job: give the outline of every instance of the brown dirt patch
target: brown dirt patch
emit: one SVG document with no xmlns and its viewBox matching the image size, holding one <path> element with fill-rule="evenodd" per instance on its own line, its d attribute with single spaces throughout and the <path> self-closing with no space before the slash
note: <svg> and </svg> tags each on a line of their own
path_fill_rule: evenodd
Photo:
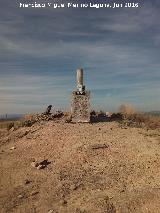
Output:
<svg viewBox="0 0 160 213">
<path fill-rule="evenodd" d="M 42 124 L 35 124 L 31 127 L 25 127 L 17 130 L 6 135 L 1 134 L 0 159 L 0 165 L 1 169 L 0 174 L 0 204 L 1 213 L 43 213 L 47 212 L 68 213 L 116 213 L 114 212 L 127 213 L 133 212 L 142 213 L 158 213 L 160 208 L 160 134 L 159 130 L 148 130 L 137 128 L 122 128 L 115 122 L 87 124 L 55 123 L 53 120 Z M 44 160 L 51 162 L 41 169 L 31 166 L 32 161 L 41 162 Z M 14 149 L 9 148 L 14 147 Z"/>
</svg>

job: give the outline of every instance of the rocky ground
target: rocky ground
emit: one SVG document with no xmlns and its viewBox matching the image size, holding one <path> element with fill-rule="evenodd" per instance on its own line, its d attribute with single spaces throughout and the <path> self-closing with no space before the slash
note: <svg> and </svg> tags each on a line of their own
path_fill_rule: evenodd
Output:
<svg viewBox="0 0 160 213">
<path fill-rule="evenodd" d="M 48 121 L 37 123 L 30 127 L 24 127 L 17 130 L 5 131 L 0 131 L 0 205 L 1 213 L 69 213 L 133 213 L 160 213 L 160 130 L 149 130 L 140 128 L 120 127 L 118 122 L 105 122 L 89 124 L 75 124 L 62 122 Z"/>
</svg>

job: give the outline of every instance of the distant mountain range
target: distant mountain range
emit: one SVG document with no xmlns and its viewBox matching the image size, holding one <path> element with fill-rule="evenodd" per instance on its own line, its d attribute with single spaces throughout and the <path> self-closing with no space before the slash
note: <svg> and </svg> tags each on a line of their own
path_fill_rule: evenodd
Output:
<svg viewBox="0 0 160 213">
<path fill-rule="evenodd" d="M 160 116 L 160 111 L 149 111 L 151 112 L 147 112 L 147 114 L 156 115 Z"/>
<path fill-rule="evenodd" d="M 23 114 L 2 114 L 4 115 L 0 115 L 0 120 L 16 120 L 21 118 L 25 115 Z"/>
</svg>

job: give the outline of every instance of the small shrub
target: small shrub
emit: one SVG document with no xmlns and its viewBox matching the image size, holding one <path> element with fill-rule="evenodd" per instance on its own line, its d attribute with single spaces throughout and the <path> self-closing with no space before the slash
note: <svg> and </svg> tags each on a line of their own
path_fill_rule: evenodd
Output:
<svg viewBox="0 0 160 213">
<path fill-rule="evenodd" d="M 124 116 L 122 117 L 127 118 L 136 113 L 136 111 L 133 106 L 132 106 L 128 104 L 122 104 L 119 108 L 119 112 Z"/>
<path fill-rule="evenodd" d="M 96 116 L 96 114 L 95 110 L 92 110 L 90 113 L 91 116 Z"/>
<path fill-rule="evenodd" d="M 14 122 L 11 122 L 7 124 L 7 130 L 10 130 L 13 126 L 14 128 Z"/>
<path fill-rule="evenodd" d="M 110 116 L 111 120 L 122 120 L 123 118 L 123 117 L 122 113 L 114 113 Z"/>
<path fill-rule="evenodd" d="M 149 128 L 154 129 L 160 128 L 160 117 L 140 112 L 136 112 L 136 110 L 130 105 L 122 104 L 119 108 L 120 113 L 122 114 L 123 118 L 121 122 L 121 124 L 125 126 L 140 127 L 145 127 Z"/>
<path fill-rule="evenodd" d="M 65 117 L 71 116 L 71 113 L 66 111 L 64 112 L 63 113 Z"/>
<path fill-rule="evenodd" d="M 24 127 L 30 127 L 36 122 L 32 120 L 27 120 L 23 122 L 22 125 Z"/>
</svg>

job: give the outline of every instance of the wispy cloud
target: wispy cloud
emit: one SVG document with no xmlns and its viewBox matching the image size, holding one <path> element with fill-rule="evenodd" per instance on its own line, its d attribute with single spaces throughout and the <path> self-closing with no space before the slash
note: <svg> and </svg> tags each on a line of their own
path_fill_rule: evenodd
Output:
<svg viewBox="0 0 160 213">
<path fill-rule="evenodd" d="M 25 111 L 27 107 L 32 108 L 31 112 L 32 111 L 42 111 L 47 105 L 48 104 L 52 104 L 57 108 L 65 106 L 69 105 L 68 104 L 68 99 L 70 95 L 71 91 L 67 86 L 68 78 L 67 76 L 61 77 L 57 77 L 56 75 L 56 78 L 48 76 L 44 77 L 44 76 L 23 75 L 19 76 L 15 75 L 13 78 L 9 78 L 3 77 L 0 86 L 1 84 L 0 91 L 0 104 L 1 102 L 0 108 L 1 112 L 6 113 L 9 109 L 9 112 L 13 112 L 17 113 L 17 105 L 20 112 L 25 112 Z M 25 107 L 23 106 L 26 105 Z"/>
<path fill-rule="evenodd" d="M 83 67 L 85 71 L 85 79 L 86 87 L 92 91 L 92 103 L 94 107 L 100 107 L 113 109 L 123 102 L 129 102 L 147 110 L 160 108 L 160 104 L 158 100 L 159 93 L 160 73 L 159 49 L 160 39 L 159 11 L 160 5 L 156 0 L 151 1 L 147 0 L 141 4 L 141 8 L 135 9 L 125 9 L 112 10 L 101 9 L 97 10 L 87 9 L 64 9 L 58 10 L 44 9 L 45 10 L 27 9 L 27 10 L 18 8 L 14 1 L 7 0 L 1 4 L 0 13 L 1 13 L 0 24 L 0 113 L 11 112 L 20 112 L 41 110 L 42 106 L 52 103 L 58 107 L 69 105 L 71 90 L 75 88 L 75 70 L 79 67 Z"/>
</svg>

